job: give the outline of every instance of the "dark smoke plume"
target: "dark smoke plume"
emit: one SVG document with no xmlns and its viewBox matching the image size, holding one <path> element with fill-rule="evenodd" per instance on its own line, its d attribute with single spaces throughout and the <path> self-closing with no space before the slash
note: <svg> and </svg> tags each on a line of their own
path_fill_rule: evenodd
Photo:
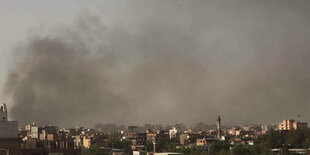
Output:
<svg viewBox="0 0 310 155">
<path fill-rule="evenodd" d="M 106 15 L 94 15 L 87 11 L 81 12 L 72 25 L 58 27 L 43 33 L 34 34 L 28 41 L 18 47 L 16 53 L 17 65 L 10 71 L 5 87 L 5 95 L 12 98 L 10 115 L 16 120 L 25 121 L 53 122 L 64 126 L 80 124 L 89 125 L 99 122 L 111 122 L 128 124 L 159 123 L 191 123 L 200 122 L 213 123 L 218 113 L 222 114 L 224 123 L 270 123 L 279 121 L 284 118 L 293 117 L 298 113 L 302 114 L 304 121 L 309 121 L 310 83 L 310 19 L 310 1 L 302 0 L 298 1 L 282 0 L 229 1 L 221 0 L 167 1 L 155 0 L 153 1 L 128 1 L 121 9 Z"/>
</svg>

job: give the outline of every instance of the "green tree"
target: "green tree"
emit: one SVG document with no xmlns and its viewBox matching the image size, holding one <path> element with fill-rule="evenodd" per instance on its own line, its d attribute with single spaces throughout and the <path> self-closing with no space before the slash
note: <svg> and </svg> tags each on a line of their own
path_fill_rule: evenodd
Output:
<svg viewBox="0 0 310 155">
<path fill-rule="evenodd" d="M 252 154 L 251 151 L 248 147 L 240 145 L 235 145 L 237 146 L 232 147 L 231 152 L 232 150 L 233 155 L 251 155 Z"/>
<path fill-rule="evenodd" d="M 130 141 L 125 139 L 124 141 L 123 139 L 121 140 L 116 137 L 110 137 L 109 139 L 108 137 L 107 143 L 108 147 L 112 148 L 121 149 L 130 149 L 131 145 L 131 142 Z"/>
<path fill-rule="evenodd" d="M 292 147 L 293 148 L 302 148 L 303 142 L 304 141 L 306 136 L 305 134 L 306 134 L 305 130 L 293 130 L 289 131 L 290 132 L 284 134 L 284 138 L 285 144 L 286 144 Z"/>
<path fill-rule="evenodd" d="M 229 155 L 231 153 L 229 152 L 231 151 L 222 149 L 218 154 L 219 155 Z"/>
<path fill-rule="evenodd" d="M 220 141 L 216 142 L 212 144 L 211 143 L 210 149 L 210 153 L 216 154 L 217 153 L 221 151 L 222 150 L 229 150 L 230 146 L 230 144 L 226 141 Z"/>
<path fill-rule="evenodd" d="M 310 137 L 307 137 L 303 142 L 303 147 L 306 149 L 310 148 Z"/>
<path fill-rule="evenodd" d="M 145 151 L 149 152 L 153 151 L 153 142 L 151 140 L 147 140 L 145 143 L 144 148 L 145 146 Z"/>
<path fill-rule="evenodd" d="M 83 149 L 82 151 L 82 155 L 107 155 L 110 153 L 105 153 L 101 152 L 99 147 L 97 146 L 92 146 L 89 148 Z"/>
</svg>

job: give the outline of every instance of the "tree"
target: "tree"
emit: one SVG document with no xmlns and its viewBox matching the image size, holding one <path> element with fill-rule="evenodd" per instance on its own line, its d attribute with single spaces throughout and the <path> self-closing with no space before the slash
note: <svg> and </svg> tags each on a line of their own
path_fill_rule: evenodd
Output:
<svg viewBox="0 0 310 155">
<path fill-rule="evenodd" d="M 229 155 L 231 153 L 229 152 L 231 151 L 222 149 L 218 154 L 219 155 Z"/>
<path fill-rule="evenodd" d="M 308 137 L 304 140 L 303 145 L 303 147 L 306 149 L 310 148 L 310 137 Z"/>
<path fill-rule="evenodd" d="M 131 142 L 130 141 L 125 139 L 126 140 L 121 139 L 123 140 L 120 140 L 116 137 L 110 137 L 109 139 L 108 137 L 107 143 L 108 147 L 112 148 L 123 149 L 130 149 L 131 145 Z"/>
<path fill-rule="evenodd" d="M 305 130 L 292 130 L 290 131 L 284 135 L 285 139 L 284 138 L 285 144 L 286 144 L 292 147 L 293 148 L 299 148 L 303 147 L 302 144 L 303 146 L 303 141 L 304 141 L 306 136 L 305 135 Z"/>
<path fill-rule="evenodd" d="M 149 152 L 153 151 L 153 142 L 150 140 L 148 140 L 146 141 L 144 146 L 146 151 Z"/>
<path fill-rule="evenodd" d="M 219 141 L 214 143 L 212 144 L 211 144 L 210 148 L 210 152 L 214 154 L 215 154 L 221 151 L 222 150 L 229 150 L 230 146 L 230 144 L 226 141 Z"/>
<path fill-rule="evenodd" d="M 99 147 L 97 146 L 92 146 L 89 148 L 83 149 L 82 151 L 82 155 L 107 155 L 110 153 L 105 153 L 101 152 Z"/>
<path fill-rule="evenodd" d="M 231 152 L 232 150 L 233 155 L 251 155 L 252 154 L 249 148 L 245 147 L 246 146 L 237 145 L 233 147 L 232 146 Z"/>
</svg>

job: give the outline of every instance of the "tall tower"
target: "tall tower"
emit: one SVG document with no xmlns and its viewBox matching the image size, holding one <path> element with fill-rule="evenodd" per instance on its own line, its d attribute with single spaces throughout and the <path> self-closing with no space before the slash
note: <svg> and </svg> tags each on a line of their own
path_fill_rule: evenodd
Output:
<svg viewBox="0 0 310 155">
<path fill-rule="evenodd" d="M 6 104 L 1 104 L 0 107 L 0 121 L 8 121 L 8 116 L 7 118 L 8 115 L 7 108 Z"/>
<path fill-rule="evenodd" d="M 219 140 L 221 137 L 221 118 L 219 115 L 217 118 L 217 136 Z"/>
</svg>

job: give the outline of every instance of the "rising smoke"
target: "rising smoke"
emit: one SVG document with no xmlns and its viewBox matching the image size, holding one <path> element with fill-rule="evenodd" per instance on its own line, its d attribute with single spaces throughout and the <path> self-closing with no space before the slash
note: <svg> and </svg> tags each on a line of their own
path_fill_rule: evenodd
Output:
<svg viewBox="0 0 310 155">
<path fill-rule="evenodd" d="M 4 88 L 5 96 L 10 96 L 12 103 L 10 114 L 14 119 L 23 122 L 28 121 L 51 122 L 64 126 L 81 124 L 90 126 L 99 122 L 113 122 L 123 124 L 164 123 L 191 123 L 200 122 L 213 123 L 218 113 L 222 114 L 224 123 L 272 123 L 288 117 L 294 117 L 296 113 L 302 113 L 304 121 L 309 121 L 310 83 L 310 28 L 310 1 L 303 0 L 297 1 L 284 0 L 228 1 L 223 0 L 197 1 L 175 0 L 167 1 L 155 0 L 151 1 L 137 0 L 128 2 L 121 8 L 111 14 L 95 15 L 89 11 L 82 11 L 72 25 L 60 26 L 43 33 L 33 34 L 28 41 L 16 48 L 15 56 L 18 60 L 16 66 L 10 71 Z"/>
</svg>

